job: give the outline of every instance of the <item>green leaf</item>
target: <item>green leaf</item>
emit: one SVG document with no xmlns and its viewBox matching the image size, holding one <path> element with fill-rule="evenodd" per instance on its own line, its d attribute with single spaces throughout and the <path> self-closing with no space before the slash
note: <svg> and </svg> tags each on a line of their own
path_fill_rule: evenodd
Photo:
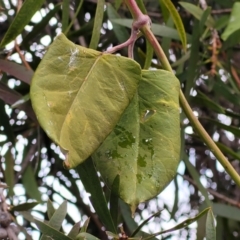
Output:
<svg viewBox="0 0 240 240">
<path fill-rule="evenodd" d="M 32 104 L 41 125 L 51 139 L 59 145 L 66 156 L 65 166 L 69 168 L 75 167 L 89 157 L 99 146 L 114 127 L 135 93 L 141 76 L 140 66 L 133 60 L 123 57 L 109 54 L 105 54 L 73 44 L 62 33 L 56 39 L 50 47 L 37 69 L 32 81 L 30 93 Z"/>
<path fill-rule="evenodd" d="M 153 33 L 157 36 L 163 37 L 167 37 L 176 40 L 181 40 L 178 33 L 176 29 L 168 27 L 164 25 L 156 24 L 152 23 L 151 25 L 151 29 Z M 122 26 L 124 26 L 130 28 L 132 27 L 132 19 L 112 19 L 111 21 Z M 187 35 L 187 41 L 189 42 L 191 38 L 191 37 L 188 33 Z"/>
<path fill-rule="evenodd" d="M 15 17 L 7 31 L 2 40 L 0 46 L 4 46 L 13 40 L 21 33 L 24 28 L 29 22 L 32 17 L 35 13 L 42 5 L 45 1 L 46 0 L 37 0 L 39 1 L 33 0 L 25 0 L 21 8 Z"/>
<path fill-rule="evenodd" d="M 110 199 L 110 213 L 113 220 L 113 222 L 116 228 L 117 228 L 118 222 L 118 206 L 119 198 L 117 194 L 115 193 L 118 192 L 119 192 L 119 184 L 120 180 L 119 175 L 117 175 L 113 182 L 113 184 L 111 188 L 112 190 L 111 190 Z M 114 191 L 113 191 L 114 188 L 116 190 Z"/>
<path fill-rule="evenodd" d="M 240 161 L 240 154 L 237 153 L 230 148 L 223 144 L 219 142 L 215 142 L 215 143 L 218 147 L 224 154 L 228 154 L 232 156 L 234 159 L 234 160 L 236 159 Z"/>
<path fill-rule="evenodd" d="M 120 120 L 112 132 L 93 155 L 96 166 L 108 186 L 111 187 L 114 179 L 118 174 L 120 177 L 120 185 L 118 194 L 124 201 L 130 205 L 133 214 L 139 203 L 152 198 L 161 192 L 172 179 L 174 178 L 179 161 L 180 147 L 179 101 L 178 99 L 179 93 L 179 82 L 172 73 L 162 70 L 154 71 L 142 71 L 143 76 L 138 88 L 138 92 L 122 116 Z"/>
<path fill-rule="evenodd" d="M 175 7 L 171 1 L 172 0 L 161 0 L 162 3 L 164 3 L 171 15 L 177 30 L 179 35 L 184 49 L 186 50 L 187 42 L 186 34 L 185 31 L 184 26 L 182 22 L 181 18 L 178 12 Z"/>
<path fill-rule="evenodd" d="M 87 192 L 91 194 L 91 202 L 97 214 L 107 229 L 113 232 L 117 232 L 115 227 L 108 208 L 107 205 L 106 199 L 103 193 L 100 181 L 96 170 L 91 157 L 84 162 L 76 168 L 76 169 L 80 176 L 80 178 Z"/>
<path fill-rule="evenodd" d="M 59 230 L 61 227 L 62 223 L 66 216 L 67 212 L 67 201 L 64 201 L 54 213 L 50 219 L 48 223 L 48 225 L 56 230 Z M 47 235 L 45 234 L 43 234 L 40 240 L 47 240 L 49 239 Z"/>
<path fill-rule="evenodd" d="M 38 189 L 38 187 L 35 176 L 34 172 L 31 166 L 32 165 L 28 165 L 28 166 L 24 172 L 22 176 L 22 182 L 25 189 L 27 193 L 30 197 L 35 199 L 39 202 L 42 202 L 41 198 L 41 194 Z"/>
<path fill-rule="evenodd" d="M 215 219 L 213 213 L 211 209 L 210 208 L 207 214 L 206 225 L 206 240 L 216 240 L 216 234 Z"/>
<path fill-rule="evenodd" d="M 8 195 L 11 197 L 15 196 L 14 195 L 14 193 L 13 189 L 15 185 L 14 176 L 14 160 L 11 152 L 11 148 L 10 147 L 4 156 L 5 161 L 5 165 L 6 169 L 5 168 L 4 174 L 5 180 L 8 187 Z"/>
<path fill-rule="evenodd" d="M 67 28 L 69 20 L 69 16 L 70 4 L 70 0 L 63 0 L 62 7 L 62 32 L 66 32 L 65 31 Z"/>
<path fill-rule="evenodd" d="M 48 218 L 51 219 L 51 218 L 55 212 L 56 210 L 53 205 L 52 201 L 49 199 L 48 198 L 47 205 L 47 210 Z"/>
<path fill-rule="evenodd" d="M 225 40 L 233 33 L 238 30 L 240 29 L 239 20 L 240 22 L 240 17 L 239 13 L 240 9 L 240 2 L 235 2 L 232 9 L 231 14 L 229 21 L 229 22 L 222 35 L 221 36 L 222 39 Z"/>
<path fill-rule="evenodd" d="M 50 239 L 59 240 L 72 240 L 72 239 L 55 229 L 50 226 L 49 225 L 45 223 L 35 219 L 36 220 L 34 220 L 38 228 L 44 235 L 49 236 L 48 238 L 48 240 L 50 236 Z"/>
<path fill-rule="evenodd" d="M 88 233 L 79 233 L 76 238 L 76 240 L 101 240 L 92 235 Z"/>
<path fill-rule="evenodd" d="M 90 218 L 88 218 L 84 223 L 80 231 L 81 232 L 86 232 L 90 221 Z"/>
<path fill-rule="evenodd" d="M 215 215 L 230 219 L 238 221 L 240 221 L 240 209 L 236 207 L 228 205 L 221 203 L 213 203 L 212 208 Z"/>
<path fill-rule="evenodd" d="M 181 6 L 194 16 L 195 18 L 199 20 L 201 19 L 204 12 L 201 8 L 193 4 L 185 2 L 178 2 Z M 215 23 L 214 20 L 211 15 L 210 15 L 207 20 L 206 22 L 206 26 L 211 28 L 212 26 L 213 28 Z"/>
<path fill-rule="evenodd" d="M 11 209 L 11 211 L 26 211 L 33 208 L 40 203 L 38 202 L 32 202 L 30 203 L 23 203 L 16 206 L 12 206 Z"/>
<path fill-rule="evenodd" d="M 30 32 L 25 36 L 24 37 L 22 42 L 21 45 L 27 46 L 29 45 L 29 41 L 36 37 L 37 36 L 44 31 L 45 27 L 49 24 L 50 19 L 54 17 L 56 13 L 60 10 L 61 5 L 60 4 L 56 4 L 58 5 L 55 5 L 53 9 L 52 9 L 44 16 L 40 22 L 36 24 Z M 30 85 L 30 80 L 29 83 Z M 33 76 L 33 73 L 32 74 Z M 31 78 L 30 79 L 31 81 Z"/>
<path fill-rule="evenodd" d="M 98 44 L 100 37 L 102 25 L 104 12 L 105 0 L 98 0 L 97 2 L 97 6 L 95 15 L 94 20 L 94 26 L 92 32 L 92 36 L 91 41 L 89 47 L 89 48 L 96 49 L 97 49 Z"/>
<path fill-rule="evenodd" d="M 172 232 L 176 230 L 184 228 L 188 226 L 200 218 L 204 215 L 210 210 L 211 210 L 211 208 L 207 208 L 205 209 L 196 216 L 192 218 L 190 218 L 182 222 L 174 227 L 170 229 L 166 230 L 153 234 L 148 237 L 142 239 L 145 240 L 152 239 L 152 237 L 157 236 L 161 234 Z"/>
<path fill-rule="evenodd" d="M 80 230 L 80 221 L 74 224 L 74 225 L 70 231 L 68 235 L 68 237 L 71 237 L 69 238 L 75 239 L 78 234 Z"/>
</svg>

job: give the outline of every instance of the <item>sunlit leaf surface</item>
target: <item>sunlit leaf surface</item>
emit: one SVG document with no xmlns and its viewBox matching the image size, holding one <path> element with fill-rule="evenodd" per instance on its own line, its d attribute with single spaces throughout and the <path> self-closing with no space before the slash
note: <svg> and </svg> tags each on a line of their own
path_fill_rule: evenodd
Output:
<svg viewBox="0 0 240 240">
<path fill-rule="evenodd" d="M 60 146 L 66 157 L 65 165 L 69 168 L 73 168 L 82 162 L 95 151 L 114 127 L 118 121 L 122 113 L 128 105 L 136 91 L 141 74 L 139 65 L 133 60 L 123 57 L 109 54 L 105 54 L 73 44 L 62 33 L 49 48 L 34 75 L 31 86 L 31 98 L 34 110 L 42 127 L 51 139 L 55 141 Z"/>
</svg>

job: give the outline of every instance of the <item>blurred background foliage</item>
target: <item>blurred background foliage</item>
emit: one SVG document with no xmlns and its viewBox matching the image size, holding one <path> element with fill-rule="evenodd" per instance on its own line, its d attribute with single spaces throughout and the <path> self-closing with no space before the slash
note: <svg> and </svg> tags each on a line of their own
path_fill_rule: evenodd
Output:
<svg viewBox="0 0 240 240">
<path fill-rule="evenodd" d="M 101 239 L 108 239 L 103 231 L 103 224 L 96 214 L 89 200 L 89 194 L 85 191 L 78 173 L 74 170 L 64 170 L 62 162 L 63 158 L 58 147 L 47 136 L 39 126 L 29 99 L 29 85 L 33 74 L 49 45 L 58 33 L 65 32 L 69 40 L 88 48 L 92 39 L 97 0 L 45 0 L 17 38 L 0 49 L 0 176 L 2 183 L 6 183 L 9 188 L 1 191 L 1 200 L 11 206 L 9 210 L 21 231 L 18 239 L 38 239 L 40 234 L 31 220 L 31 216 L 27 210 L 33 207 L 36 201 L 40 203 L 31 211 L 32 215 L 41 219 L 48 219 L 46 201 L 50 199 L 49 205 L 56 208 L 67 199 L 68 209 L 63 225 L 63 231 L 68 232 L 76 222 L 84 223 L 90 217 L 88 232 Z M 187 51 L 183 50 L 177 30 L 169 13 L 161 1 L 143 0 L 148 15 L 152 20 L 152 29 L 162 46 L 180 82 L 184 93 L 195 113 L 207 131 L 231 162 L 236 170 L 240 172 L 239 126 L 240 112 L 240 22 L 235 22 L 235 31 L 231 34 L 227 32 L 234 3 L 240 2 L 235 0 L 172 1 L 181 16 L 187 35 Z M 120 202 L 119 209 L 118 222 L 122 223 L 126 232 L 132 232 L 140 222 L 156 212 L 162 210 L 159 214 L 145 225 L 142 230 L 151 233 L 170 228 L 189 217 L 194 216 L 205 207 L 211 205 L 217 218 L 217 240 L 240 239 L 240 191 L 218 163 L 214 156 L 197 135 L 182 112 L 181 114 L 182 148 L 181 161 L 176 177 L 171 183 L 158 197 L 139 205 L 133 221 L 126 206 Z M 132 22 L 130 13 L 123 1 L 105 1 L 103 22 L 97 50 L 103 51 L 128 39 Z M 22 0 L 0 0 L 0 39 L 1 41 L 21 6 Z M 201 219 L 184 229 L 163 235 L 161 239 L 204 239 L 205 221 Z M 145 39 L 142 37 L 137 40 L 134 51 L 135 59 L 143 68 L 147 51 Z M 151 68 L 162 68 L 154 55 L 151 64 Z M 121 49 L 118 54 L 127 55 L 126 49 Z M 108 190 L 102 182 L 104 192 L 109 196 Z"/>
</svg>

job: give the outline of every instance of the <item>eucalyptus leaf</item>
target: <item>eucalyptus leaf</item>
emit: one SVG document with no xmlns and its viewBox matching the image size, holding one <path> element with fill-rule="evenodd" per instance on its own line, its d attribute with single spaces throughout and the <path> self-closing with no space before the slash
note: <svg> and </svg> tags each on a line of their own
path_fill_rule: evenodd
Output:
<svg viewBox="0 0 240 240">
<path fill-rule="evenodd" d="M 65 165 L 68 169 L 75 167 L 82 162 L 94 152 L 112 130 L 120 118 L 123 112 L 128 105 L 135 93 L 141 76 L 140 66 L 134 60 L 123 57 L 99 52 L 76 45 L 70 41 L 61 33 L 56 39 L 50 47 L 37 69 L 32 81 L 31 86 L 30 94 L 34 110 L 42 127 L 46 132 L 48 136 L 60 146 L 66 157 Z"/>
<path fill-rule="evenodd" d="M 229 22 L 226 28 L 221 36 L 223 40 L 226 40 L 231 34 L 240 29 L 239 20 L 240 22 L 240 17 L 239 13 L 240 9 L 240 2 L 235 2 L 232 9 L 231 15 L 229 21 Z"/>
<path fill-rule="evenodd" d="M 179 99 L 179 82 L 172 73 L 162 70 L 155 71 L 143 71 L 138 91 L 131 103 L 112 132 L 103 143 L 93 156 L 97 168 L 107 184 L 110 188 L 116 176 L 119 175 L 120 179 L 119 191 L 117 194 L 130 206 L 133 214 L 138 204 L 152 198 L 161 192 L 172 179 L 174 178 L 179 161 L 180 147 Z"/>
</svg>

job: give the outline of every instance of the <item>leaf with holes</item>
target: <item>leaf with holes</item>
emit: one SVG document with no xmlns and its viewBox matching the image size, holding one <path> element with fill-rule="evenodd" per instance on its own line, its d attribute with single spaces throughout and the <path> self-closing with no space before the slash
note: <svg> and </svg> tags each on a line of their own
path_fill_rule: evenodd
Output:
<svg viewBox="0 0 240 240">
<path fill-rule="evenodd" d="M 106 54 L 79 46 L 71 42 L 61 33 L 56 39 L 50 47 L 37 69 L 32 81 L 30 94 L 34 110 L 41 125 L 51 139 L 59 145 L 66 156 L 65 166 L 69 168 L 75 167 L 82 162 L 94 152 L 116 125 L 125 109 L 129 104 L 136 91 L 141 75 L 140 66 L 134 61 L 124 57 Z"/>
<path fill-rule="evenodd" d="M 155 71 L 143 71 L 142 79 L 139 85 L 138 92 L 129 106 L 112 132 L 106 139 L 97 151 L 94 153 L 93 158 L 97 167 L 108 186 L 111 187 L 114 180 L 118 174 L 120 178 L 119 195 L 126 203 L 130 204 L 132 212 L 133 213 L 139 203 L 152 198 L 162 191 L 175 175 L 179 160 L 180 148 L 179 98 L 179 82 L 172 73 L 161 70 Z"/>
</svg>

